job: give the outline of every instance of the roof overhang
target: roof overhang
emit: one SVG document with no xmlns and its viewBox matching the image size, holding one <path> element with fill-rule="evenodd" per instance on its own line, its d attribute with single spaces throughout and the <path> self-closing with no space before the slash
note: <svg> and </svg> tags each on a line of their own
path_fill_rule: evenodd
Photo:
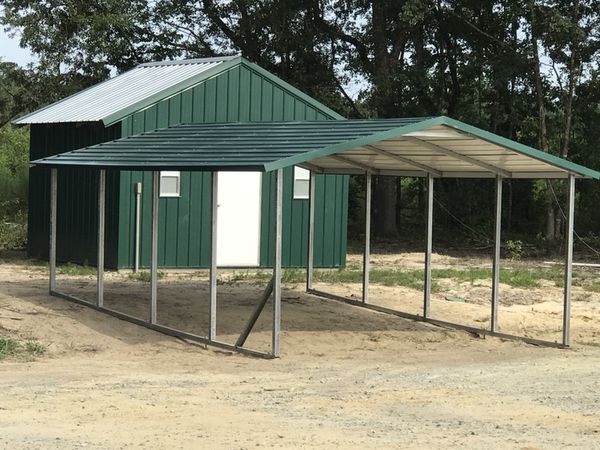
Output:
<svg viewBox="0 0 600 450">
<path fill-rule="evenodd" d="M 70 166 L 148 170 L 164 170 L 168 169 L 214 171 L 239 170 L 270 171 L 295 165 L 299 165 L 323 174 L 361 174 L 368 172 L 377 175 L 410 176 L 431 176 L 443 178 L 526 178 L 535 179 L 576 177 L 600 179 L 599 172 L 446 117 L 404 119 L 258 123 L 195 124 L 177 126 L 78 150 L 37 161 L 33 164 L 57 167 Z"/>
</svg>

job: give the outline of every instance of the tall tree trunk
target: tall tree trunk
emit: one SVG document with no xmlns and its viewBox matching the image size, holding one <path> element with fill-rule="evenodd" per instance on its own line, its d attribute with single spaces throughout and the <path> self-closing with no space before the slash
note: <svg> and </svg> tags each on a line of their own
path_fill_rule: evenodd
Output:
<svg viewBox="0 0 600 450">
<path fill-rule="evenodd" d="M 546 118 L 543 86 L 540 68 L 539 49 L 539 41 L 537 35 L 537 26 L 535 16 L 535 0 L 529 1 L 530 11 L 531 38 L 532 52 L 532 68 L 534 77 L 538 115 L 538 141 L 539 147 L 542 151 L 549 152 L 549 146 L 546 123 Z M 545 238 L 552 240 L 555 238 L 555 220 L 554 199 L 548 181 L 545 198 L 546 208 L 546 217 Z"/>
<path fill-rule="evenodd" d="M 390 91 L 391 81 L 391 60 L 387 43 L 388 39 L 386 31 L 387 17 L 384 2 L 374 1 L 372 8 L 372 23 L 374 39 L 374 52 L 373 65 L 374 73 L 372 78 L 374 83 L 377 112 L 379 117 L 389 117 L 392 112 L 393 99 Z M 397 183 L 393 177 L 374 177 L 373 208 L 373 230 L 376 235 L 383 238 L 392 238 L 397 236 L 396 206 L 397 202 Z"/>
<path fill-rule="evenodd" d="M 561 150 L 560 156 L 566 159 L 569 154 L 572 130 L 573 106 L 576 85 L 579 79 L 580 63 L 577 54 L 576 43 L 573 42 L 572 44 L 568 67 L 568 80 L 567 91 L 563 94 L 564 126 L 564 131 L 563 144 Z M 562 238 L 563 222 L 563 218 L 561 214 L 556 214 L 555 223 L 555 238 Z M 579 5 L 577 2 L 575 10 L 575 15 L 574 20 L 577 20 Z"/>
</svg>

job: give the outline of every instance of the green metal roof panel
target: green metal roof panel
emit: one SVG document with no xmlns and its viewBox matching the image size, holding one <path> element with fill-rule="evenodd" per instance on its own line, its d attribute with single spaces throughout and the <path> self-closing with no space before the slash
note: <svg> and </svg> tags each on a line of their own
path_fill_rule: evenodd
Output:
<svg viewBox="0 0 600 450">
<path fill-rule="evenodd" d="M 89 166 L 101 168 L 138 169 L 154 170 L 169 169 L 214 171 L 219 170 L 245 170 L 268 171 L 300 164 L 308 165 L 324 173 L 350 173 L 371 170 L 375 173 L 386 174 L 391 170 L 401 173 L 422 173 L 427 166 L 438 176 L 485 176 L 494 175 L 548 178 L 574 173 L 579 176 L 600 179 L 600 172 L 587 168 L 445 117 L 417 118 L 299 122 L 257 122 L 179 125 L 105 143 L 35 161 L 34 164 L 57 167 L 64 166 Z"/>
</svg>

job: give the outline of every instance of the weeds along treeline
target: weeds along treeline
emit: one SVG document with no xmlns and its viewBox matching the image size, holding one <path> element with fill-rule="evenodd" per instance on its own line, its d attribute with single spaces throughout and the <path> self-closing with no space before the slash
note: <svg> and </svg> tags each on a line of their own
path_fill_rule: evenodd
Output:
<svg viewBox="0 0 600 450">
<path fill-rule="evenodd" d="M 24 247 L 26 243 L 28 175 L 29 130 L 25 128 L 15 128 L 8 125 L 0 127 L 0 249 L 19 249 Z"/>
</svg>

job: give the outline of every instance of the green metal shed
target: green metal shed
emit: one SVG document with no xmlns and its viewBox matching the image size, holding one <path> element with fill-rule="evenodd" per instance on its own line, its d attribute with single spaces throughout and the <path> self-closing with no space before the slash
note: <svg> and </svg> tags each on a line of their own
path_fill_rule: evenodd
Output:
<svg viewBox="0 0 600 450">
<path fill-rule="evenodd" d="M 34 160 L 101 143 L 183 123 L 204 123 L 339 120 L 343 117 L 265 70 L 241 57 L 221 57 L 143 64 L 129 71 L 21 118 L 13 123 L 31 126 L 30 160 Z M 200 268 L 210 266 L 210 176 L 202 172 L 181 171 L 178 175 L 178 196 L 160 198 L 159 265 L 163 267 Z M 139 259 L 141 266 L 150 266 L 151 172 L 142 170 L 107 172 L 106 266 L 110 268 L 131 268 Z M 59 211 L 58 260 L 94 264 L 96 260 L 97 213 L 95 191 L 98 173 L 85 167 L 60 169 L 58 185 Z M 325 243 L 316 247 L 315 265 L 325 267 L 344 266 L 346 257 L 348 175 L 322 174 L 315 179 L 319 208 L 315 213 L 316 241 Z M 286 168 L 283 210 L 283 266 L 297 267 L 306 265 L 306 225 L 308 217 L 308 200 L 294 198 L 294 167 Z M 49 191 L 49 172 L 43 167 L 32 167 L 30 173 L 28 252 L 33 257 L 48 257 Z M 261 209 L 259 231 L 258 265 L 264 267 L 272 265 L 269 246 L 272 241 L 274 214 L 271 200 L 275 193 L 273 173 L 266 173 L 260 181 Z M 136 190 L 139 182 L 142 190 L 139 212 L 139 235 L 136 231 Z M 136 251 L 136 236 L 140 239 L 138 259 Z"/>
</svg>

